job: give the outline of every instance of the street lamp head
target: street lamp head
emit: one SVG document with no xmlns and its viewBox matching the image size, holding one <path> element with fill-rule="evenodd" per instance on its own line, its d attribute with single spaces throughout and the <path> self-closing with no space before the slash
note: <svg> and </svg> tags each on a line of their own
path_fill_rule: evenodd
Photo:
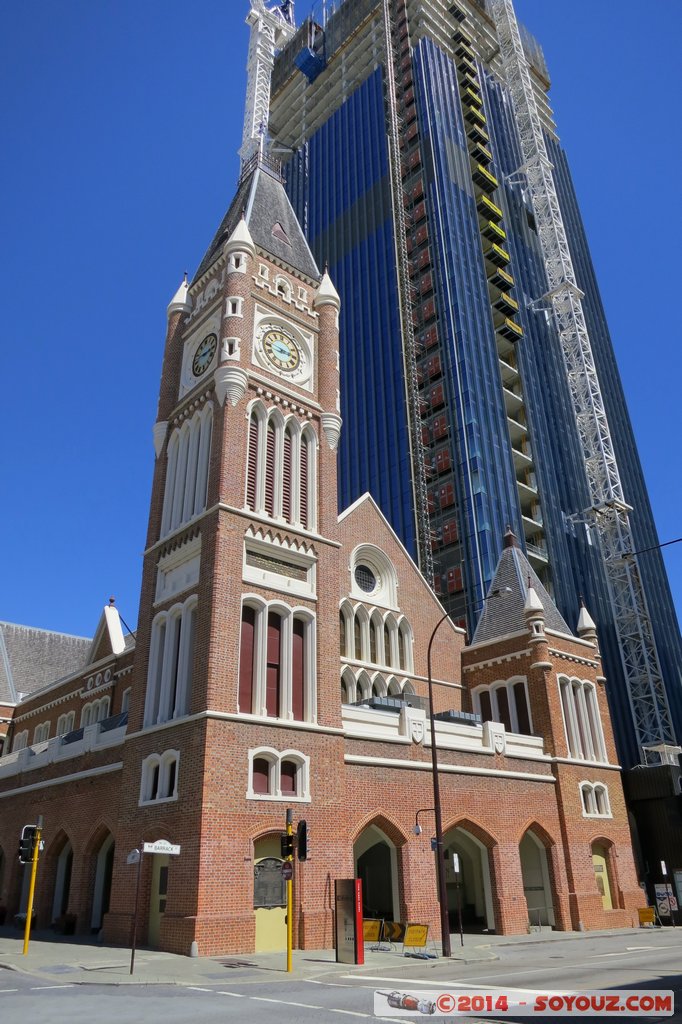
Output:
<svg viewBox="0 0 682 1024">
<path fill-rule="evenodd" d="M 417 823 L 414 827 L 413 830 L 414 834 L 418 836 L 422 833 L 422 826 Z"/>
</svg>

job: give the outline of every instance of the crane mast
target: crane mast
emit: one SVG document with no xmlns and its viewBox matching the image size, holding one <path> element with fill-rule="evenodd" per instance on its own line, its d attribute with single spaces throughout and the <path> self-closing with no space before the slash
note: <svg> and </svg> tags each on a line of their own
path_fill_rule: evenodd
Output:
<svg viewBox="0 0 682 1024">
<path fill-rule="evenodd" d="M 249 13 L 246 20 L 251 29 L 247 62 L 247 83 L 244 125 L 240 153 L 242 169 L 265 145 L 269 115 L 271 77 L 276 52 L 295 34 L 293 0 L 282 0 L 274 7 L 268 6 L 264 0 L 251 0 Z"/>
<path fill-rule="evenodd" d="M 656 645 L 634 546 L 629 516 L 631 509 L 625 500 L 582 304 L 583 294 L 578 287 L 544 135 L 512 0 L 487 0 L 495 24 L 506 81 L 510 91 L 527 182 L 549 286 L 545 299 L 550 303 L 560 342 L 582 451 L 592 507 L 586 511 L 596 526 L 605 566 L 605 572 L 636 735 L 645 758 L 647 749 L 676 742 Z"/>
</svg>

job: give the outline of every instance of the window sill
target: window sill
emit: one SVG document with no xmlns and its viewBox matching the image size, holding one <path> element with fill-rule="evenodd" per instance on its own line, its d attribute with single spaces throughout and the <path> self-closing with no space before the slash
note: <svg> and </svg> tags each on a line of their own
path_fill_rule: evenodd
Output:
<svg viewBox="0 0 682 1024">
<path fill-rule="evenodd" d="M 142 800 L 139 801 L 138 806 L 143 807 L 150 807 L 178 801 L 178 794 L 172 795 L 174 796 Z"/>
</svg>

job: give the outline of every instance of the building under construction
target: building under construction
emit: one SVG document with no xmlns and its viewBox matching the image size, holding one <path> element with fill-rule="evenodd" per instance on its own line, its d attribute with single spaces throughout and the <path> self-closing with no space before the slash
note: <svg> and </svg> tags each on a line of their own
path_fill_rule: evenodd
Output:
<svg viewBox="0 0 682 1024">
<path fill-rule="evenodd" d="M 292 4 L 262 4 L 251 3 L 252 38 L 244 154 L 261 139 L 283 162 L 288 190 L 318 262 L 327 264 L 342 298 L 340 506 L 369 489 L 457 622 L 474 631 L 496 563 L 505 526 L 512 525 L 532 565 L 570 621 L 578 615 L 581 595 L 598 622 L 620 755 L 624 765 L 678 760 L 675 747 L 682 733 L 681 639 L 636 447 L 565 153 L 561 147 L 548 98 L 549 75 L 541 48 L 517 21 L 511 0 L 341 0 L 315 6 L 313 14 L 297 27 Z M 254 46 L 271 19 L 281 33 L 270 75 L 265 75 Z"/>
</svg>

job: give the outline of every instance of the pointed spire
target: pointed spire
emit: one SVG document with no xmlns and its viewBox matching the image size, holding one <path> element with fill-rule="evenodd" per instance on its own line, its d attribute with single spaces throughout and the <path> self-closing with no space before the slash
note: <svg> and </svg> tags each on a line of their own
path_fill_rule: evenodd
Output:
<svg viewBox="0 0 682 1024">
<path fill-rule="evenodd" d="M 245 213 L 243 210 L 242 216 L 234 230 L 226 242 L 224 247 L 224 251 L 226 255 L 236 251 L 246 252 L 252 256 L 255 256 L 255 245 L 247 224 Z"/>
<path fill-rule="evenodd" d="M 168 306 L 167 313 L 169 317 L 175 313 L 180 312 L 187 314 L 191 312 L 191 300 L 189 296 L 189 286 L 187 273 L 185 272 L 183 280 Z"/>
<path fill-rule="evenodd" d="M 591 635 L 596 635 L 596 625 L 589 613 L 581 596 L 581 604 L 577 627 L 577 634 L 582 637 L 587 637 Z"/>
<path fill-rule="evenodd" d="M 526 617 L 536 617 L 540 615 L 544 618 L 545 612 L 543 604 L 529 580 L 526 598 L 524 603 L 523 612 Z"/>
<path fill-rule="evenodd" d="M 313 301 L 314 308 L 325 305 L 333 305 L 338 311 L 340 308 L 340 298 L 336 290 L 328 273 L 327 265 L 325 263 L 325 267 L 318 290 Z"/>
<path fill-rule="evenodd" d="M 503 539 L 503 548 L 519 547 L 518 540 L 513 532 L 510 524 L 507 524 L 505 533 Z"/>
</svg>

